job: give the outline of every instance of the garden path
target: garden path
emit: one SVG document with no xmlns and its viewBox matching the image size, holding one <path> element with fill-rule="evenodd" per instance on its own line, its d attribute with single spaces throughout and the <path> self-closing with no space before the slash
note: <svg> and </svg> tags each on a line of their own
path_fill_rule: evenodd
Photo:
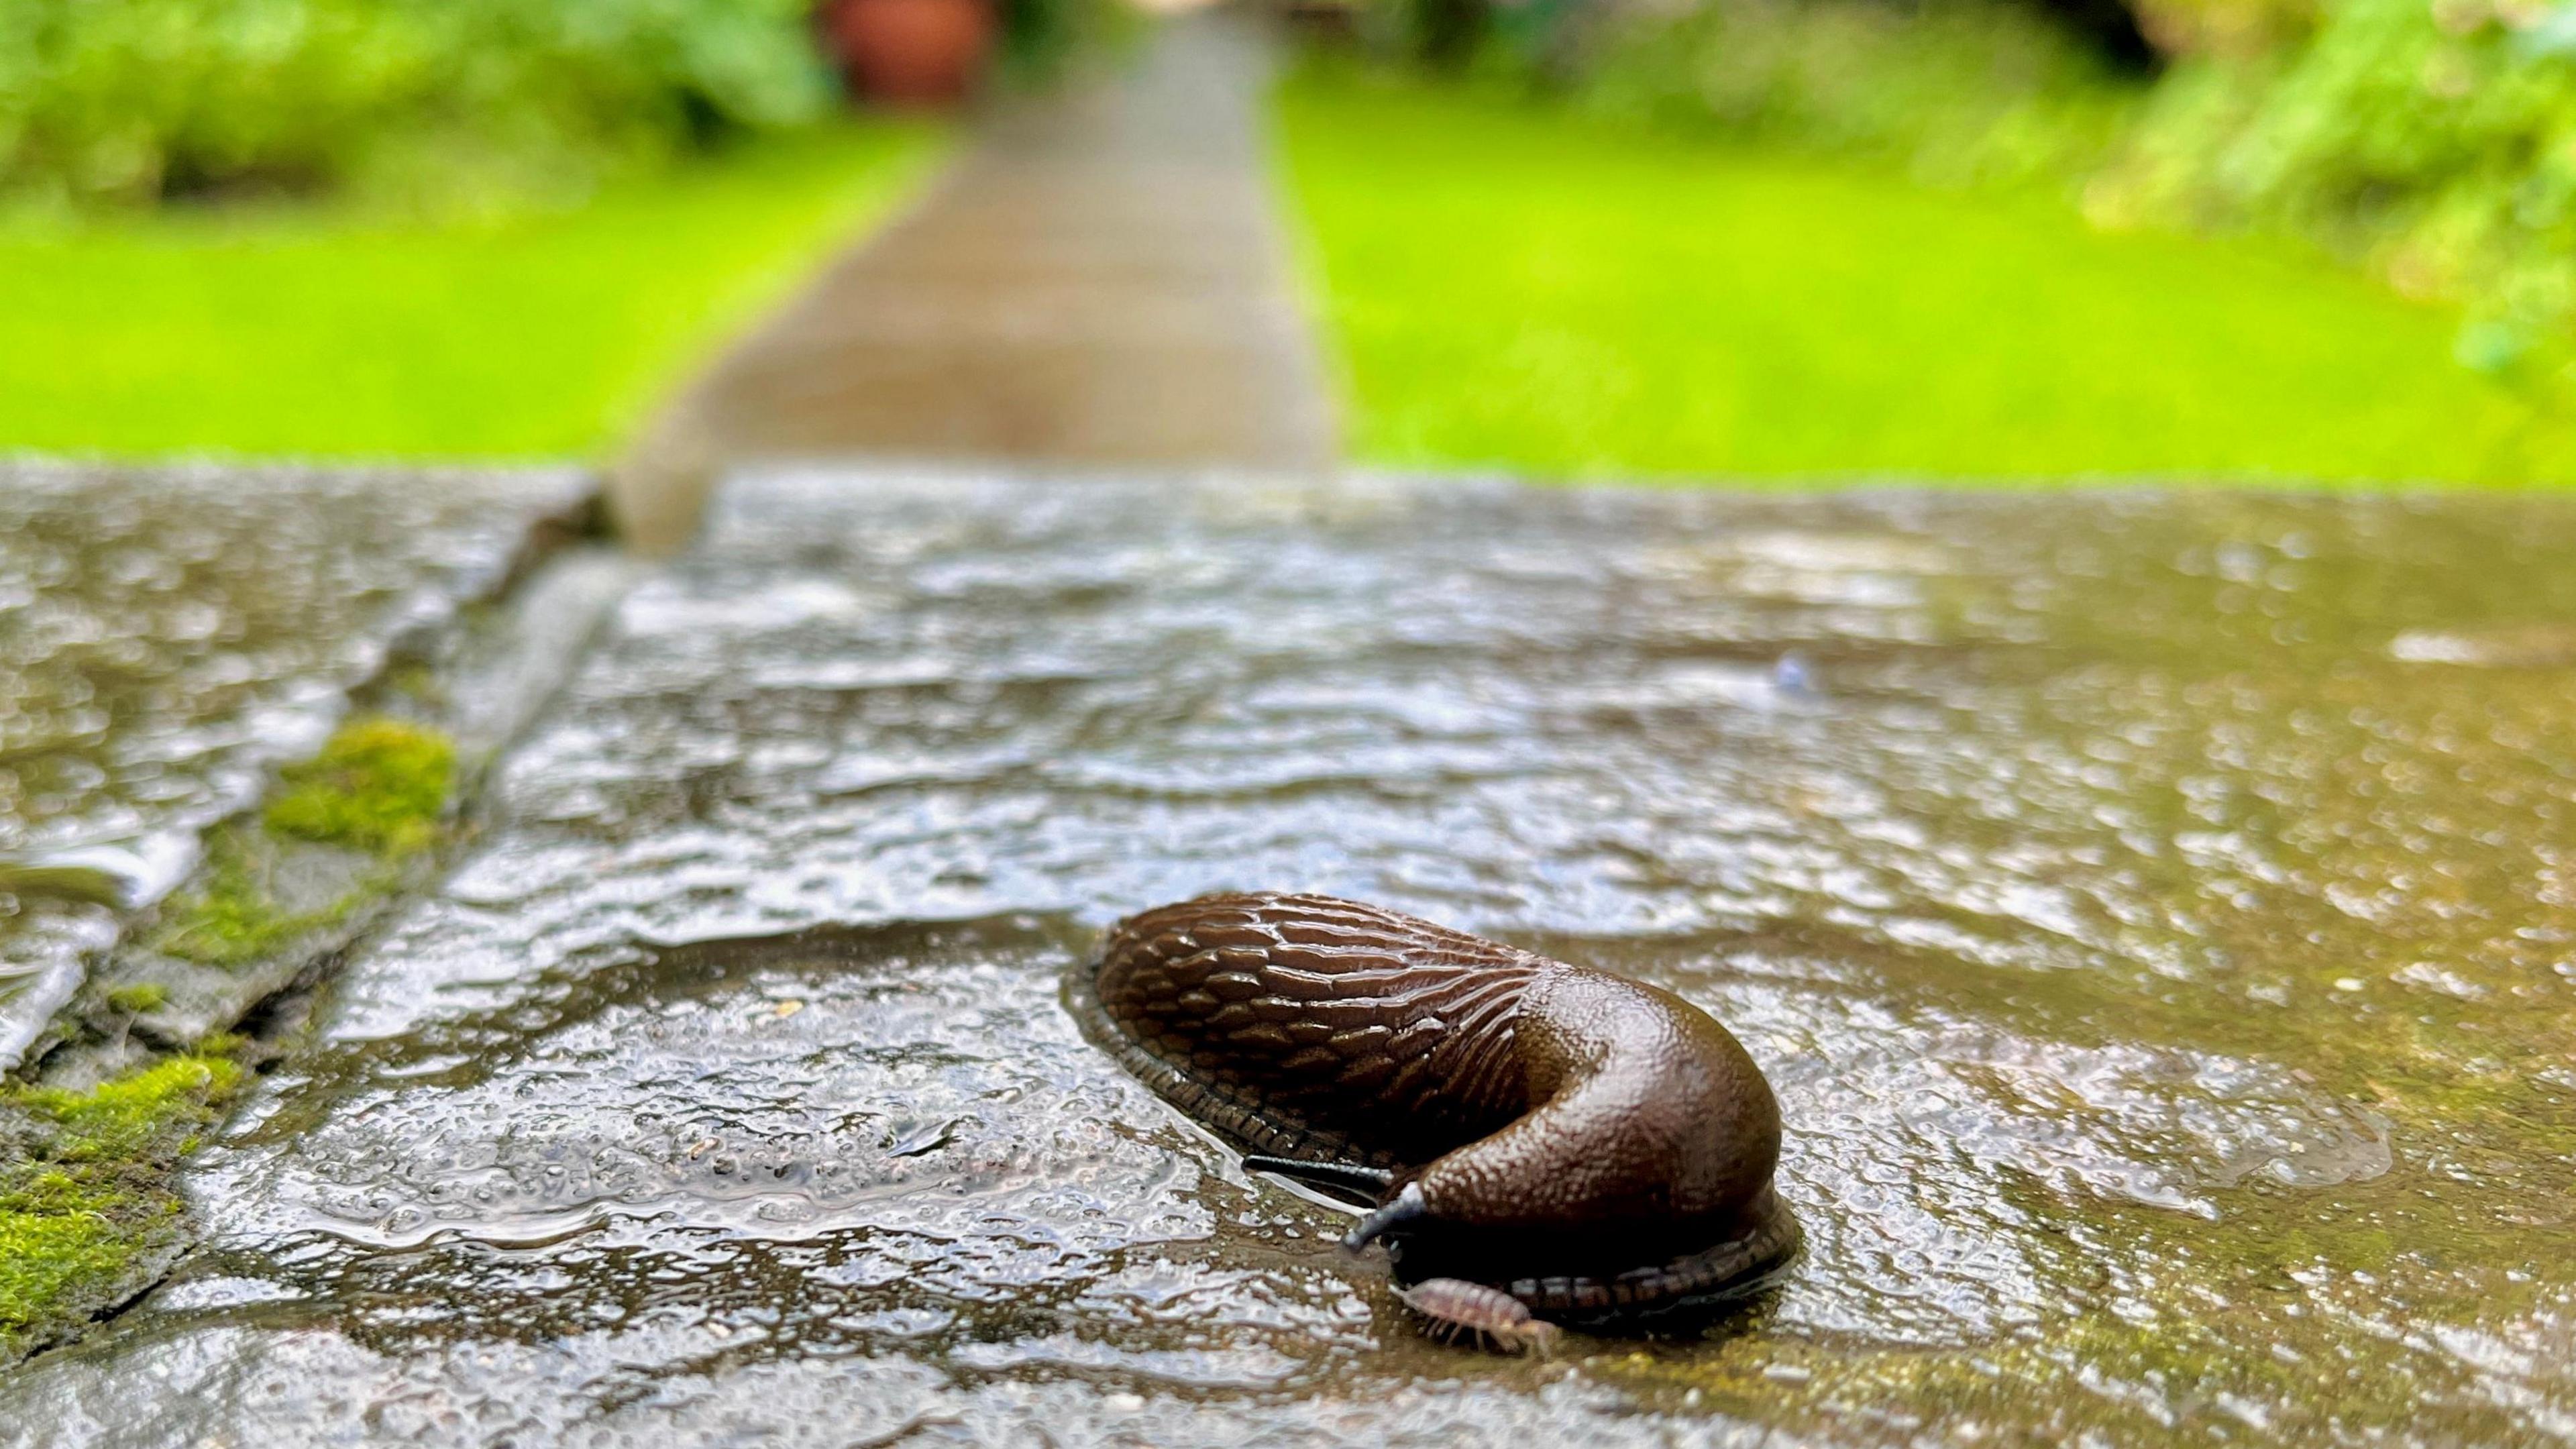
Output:
<svg viewBox="0 0 2576 1449">
<path fill-rule="evenodd" d="M 1166 22 L 1135 64 L 1112 77 L 1002 109 L 951 173 L 913 212 L 830 267 L 817 284 L 717 364 L 664 419 L 618 481 L 617 498 L 629 537 L 665 549 L 688 536 L 711 478 L 728 466 L 763 458 L 853 455 L 1035 459 L 1062 465 L 1227 465 L 1290 470 L 1324 466 L 1334 455 L 1334 430 L 1314 351 L 1293 297 L 1264 171 L 1259 103 L 1269 59 L 1262 35 L 1241 17 L 1207 13 Z"/>
</svg>

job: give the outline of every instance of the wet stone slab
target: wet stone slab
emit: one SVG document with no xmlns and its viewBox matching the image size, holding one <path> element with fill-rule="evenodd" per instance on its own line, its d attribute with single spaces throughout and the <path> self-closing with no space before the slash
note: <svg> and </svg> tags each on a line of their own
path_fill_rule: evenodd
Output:
<svg viewBox="0 0 2576 1449">
<path fill-rule="evenodd" d="M 1419 1444 L 2215 1440 L 2425 1443 L 2576 1438 L 2576 1088 L 2563 1041 L 2576 971 L 2575 508 L 2534 499 L 1709 497 L 1395 483 L 1134 482 L 783 474 L 737 481 L 699 551 L 634 590 L 557 710 L 501 769 L 494 826 L 443 889 L 349 967 L 322 1030 L 200 1161 L 192 1186 L 214 1240 L 136 1310 L 0 1383 L 0 1442 Z M 1391 903 L 1669 986 L 1730 1022 L 1779 1086 L 1790 1128 L 1781 1181 L 1810 1245 L 1780 1289 L 1699 1340 L 1576 1340 L 1545 1364 L 1430 1345 L 1332 1237 L 1345 1219 L 1237 1166 L 1079 1039 L 1059 995 L 1102 923 L 1138 906 L 1221 887 L 1319 888 Z"/>
<path fill-rule="evenodd" d="M 569 471 L 493 472 L 200 466 L 125 468 L 0 459 L 0 1066 L 7 1066 L 78 983 L 82 960 L 114 938 L 119 910 L 148 903 L 178 883 L 195 863 L 199 830 L 255 799 L 270 767 L 317 747 L 357 684 L 376 672 L 397 642 L 440 626 L 464 602 L 498 586 L 542 519 L 569 514 L 590 491 L 587 479 Z"/>
</svg>

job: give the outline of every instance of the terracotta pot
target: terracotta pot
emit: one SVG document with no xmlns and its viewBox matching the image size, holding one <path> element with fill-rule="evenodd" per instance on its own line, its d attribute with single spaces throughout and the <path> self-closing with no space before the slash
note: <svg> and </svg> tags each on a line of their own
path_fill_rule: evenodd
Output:
<svg viewBox="0 0 2576 1449">
<path fill-rule="evenodd" d="M 826 0 L 818 15 L 826 47 L 842 71 L 853 94 L 874 102 L 906 107 L 931 107 L 955 104 L 971 92 L 992 51 L 997 25 L 990 0 Z"/>
</svg>

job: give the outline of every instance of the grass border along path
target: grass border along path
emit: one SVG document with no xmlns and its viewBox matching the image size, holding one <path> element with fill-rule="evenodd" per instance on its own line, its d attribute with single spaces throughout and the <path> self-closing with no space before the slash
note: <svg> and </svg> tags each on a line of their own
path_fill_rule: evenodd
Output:
<svg viewBox="0 0 2576 1449">
<path fill-rule="evenodd" d="M 568 211 L 523 213 L 493 221 L 405 222 L 316 207 L 183 212 L 52 226 L 0 215 L 0 447 L 143 456 L 189 451 L 351 457 L 599 456 L 627 433 L 708 348 L 779 298 L 824 252 L 907 194 L 941 150 L 940 132 L 923 124 L 853 120 L 791 137 L 762 140 L 654 179 L 625 182 Z"/>
<path fill-rule="evenodd" d="M 1284 81 L 1277 98 L 1286 174 L 1302 225 L 1311 288 L 1342 367 L 1353 451 L 1366 463 L 1411 467 L 1489 466 L 1574 475 L 1905 476 L 2061 481 L 2115 474 L 2253 481 L 2429 480 L 2528 485 L 2576 475 L 2576 422 L 2451 359 L 2455 321 L 2288 245 L 2095 231 L 2058 195 L 1935 191 L 1866 167 L 1615 126 L 1504 97 L 1310 65 Z"/>
</svg>

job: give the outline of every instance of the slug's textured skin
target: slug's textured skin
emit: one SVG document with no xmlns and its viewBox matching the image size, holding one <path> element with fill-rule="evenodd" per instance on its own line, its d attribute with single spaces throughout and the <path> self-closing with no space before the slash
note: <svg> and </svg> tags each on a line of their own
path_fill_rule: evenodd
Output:
<svg viewBox="0 0 2576 1449">
<path fill-rule="evenodd" d="M 1797 1246 L 1797 1228 L 1771 1191 L 1781 1132 L 1772 1090 L 1742 1048 L 1714 1019 L 1669 993 L 1363 904 L 1318 895 L 1213 895 L 1142 913 L 1112 928 L 1095 978 L 1076 987 L 1077 1006 L 1095 1035 L 1162 1096 L 1257 1153 L 1385 1169 L 1386 1186 L 1353 1241 L 1386 1238 L 1401 1282 L 1451 1277 L 1502 1289 L 1541 1315 L 1596 1320 L 1717 1295 L 1784 1261 Z"/>
</svg>

